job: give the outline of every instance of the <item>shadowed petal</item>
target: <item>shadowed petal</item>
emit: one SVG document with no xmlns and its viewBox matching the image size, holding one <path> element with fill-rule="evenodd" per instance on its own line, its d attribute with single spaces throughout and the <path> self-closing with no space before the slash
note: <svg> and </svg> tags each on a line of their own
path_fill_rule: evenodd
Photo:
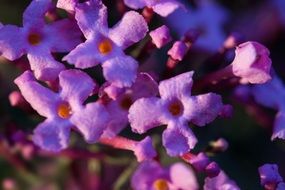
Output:
<svg viewBox="0 0 285 190">
<path fill-rule="evenodd" d="M 136 155 L 138 162 L 139 162 L 152 159 L 153 158 L 157 155 L 155 150 L 152 144 L 152 139 L 148 136 L 142 140 L 137 144 L 135 148 L 134 153 Z"/>
<path fill-rule="evenodd" d="M 27 8 L 23 14 L 23 24 L 26 28 L 26 26 L 32 27 L 35 26 L 39 24 L 44 24 L 45 22 L 44 17 L 47 11 L 51 8 L 52 8 L 52 0 L 33 0 Z"/>
<path fill-rule="evenodd" d="M 120 57 L 116 57 L 112 59 L 110 59 L 104 62 L 102 66 L 103 68 L 103 72 L 105 79 L 113 84 L 118 87 L 130 87 L 134 82 L 136 78 L 137 72 L 138 64 L 132 57 L 126 56 L 122 56 Z"/>
<path fill-rule="evenodd" d="M 0 27 L 0 51 L 2 54 L 2 56 L 12 61 L 22 56 L 25 52 L 26 44 L 25 40 L 25 36 L 20 28 L 16 26 L 10 25 L 7 25 Z"/>
<path fill-rule="evenodd" d="M 51 51 L 54 52 L 66 52 L 70 51 L 76 47 L 81 41 L 81 33 L 75 21 L 74 21 L 67 19 L 63 19 L 52 23 L 48 25 L 46 25 L 46 33 L 49 34 L 51 47 Z"/>
<path fill-rule="evenodd" d="M 91 0 L 84 3 L 78 4 L 76 7 L 75 12 L 76 10 L 75 17 L 76 21 L 77 19 L 78 25 L 85 36 L 87 38 L 97 31 L 106 32 L 107 32 L 108 28 L 107 19 L 107 9 L 103 3 L 99 0 Z"/>
<path fill-rule="evenodd" d="M 109 117 L 109 115 L 106 110 L 104 106 L 98 103 L 89 103 L 81 110 L 76 110 L 75 112 L 70 119 L 70 120 L 84 137 L 85 141 L 89 143 L 93 143 L 97 141 L 102 134 L 103 132 L 106 128 L 108 123 Z"/>
<path fill-rule="evenodd" d="M 146 22 L 143 17 L 138 13 L 134 11 L 130 11 L 126 13 L 125 13 L 122 19 L 110 30 L 109 35 L 112 40 L 120 47 L 124 49 L 137 42 L 144 38 L 146 34 L 148 31 L 148 27 Z"/>
<path fill-rule="evenodd" d="M 69 142 L 70 130 L 70 124 L 67 122 L 58 121 L 54 120 L 45 120 L 44 122 L 38 125 L 34 132 L 33 138 L 33 142 L 42 149 L 49 151 L 56 152 L 58 152 L 68 147 Z"/>
<path fill-rule="evenodd" d="M 283 111 L 279 111 L 276 116 L 275 119 L 274 124 L 274 128 L 273 133 L 271 138 L 272 140 L 276 138 L 285 139 L 285 112 Z"/>
<path fill-rule="evenodd" d="M 174 77 L 173 78 L 162 81 L 159 84 L 159 89 L 160 95 L 162 99 L 169 99 L 176 98 L 180 99 L 184 96 L 190 96 L 191 94 L 192 82 L 193 84 L 192 77 L 194 72 L 192 70 L 191 72 L 187 72 Z"/>
<path fill-rule="evenodd" d="M 49 117 L 50 118 L 55 116 L 56 114 L 56 106 L 59 99 L 58 95 L 52 91 L 41 85 L 37 82 L 33 75 L 30 71 L 25 71 L 22 75 L 15 79 L 15 83 L 19 88 L 23 96 L 39 114 L 45 117 Z"/>
</svg>

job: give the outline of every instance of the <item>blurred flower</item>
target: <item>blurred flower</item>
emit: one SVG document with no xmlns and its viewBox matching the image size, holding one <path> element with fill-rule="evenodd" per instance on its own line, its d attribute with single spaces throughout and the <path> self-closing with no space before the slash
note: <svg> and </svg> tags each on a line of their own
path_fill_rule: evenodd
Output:
<svg viewBox="0 0 285 190">
<path fill-rule="evenodd" d="M 74 22 L 68 19 L 61 20 L 48 24 L 45 23 L 44 17 L 46 13 L 52 6 L 52 0 L 33 0 L 23 14 L 23 27 L 19 27 L 12 25 L 6 25 L 0 28 L 0 51 L 4 57 L 10 60 L 14 60 L 26 54 L 30 63 L 31 68 L 35 73 L 36 78 L 42 80 L 53 80 L 57 78 L 60 71 L 64 70 L 64 65 L 54 59 L 51 52 L 67 52 L 73 49 L 76 45 L 80 43 L 80 32 Z"/>
<path fill-rule="evenodd" d="M 59 93 L 56 93 L 38 83 L 35 79 L 30 71 L 27 71 L 17 78 L 15 81 L 24 97 L 39 114 L 47 118 L 45 121 L 38 125 L 38 126 L 34 131 L 33 142 L 42 148 L 51 151 L 59 151 L 67 147 L 70 134 L 71 126 L 82 134 L 87 142 L 92 143 L 98 140 L 98 139 L 106 128 L 109 116 L 104 106 L 96 102 L 83 105 L 84 102 L 91 93 L 95 85 L 92 79 L 88 75 L 81 71 L 77 70 L 68 70 L 60 72 L 59 76 L 59 81 L 61 89 Z"/>
<path fill-rule="evenodd" d="M 197 29 L 200 31 L 200 35 L 196 43 L 197 46 L 209 51 L 214 52 L 218 50 L 223 44 L 226 38 L 225 33 L 223 30 L 223 24 L 228 20 L 228 14 L 225 9 L 217 4 L 212 0 L 202 0 L 197 2 L 197 8 L 189 8 L 189 12 L 178 10 L 168 17 L 168 22 L 171 27 L 182 37 L 189 29 Z"/>
<path fill-rule="evenodd" d="M 131 185 L 134 190 L 171 190 L 177 190 L 181 189 L 186 190 L 198 190 L 198 184 L 194 172 L 188 167 L 181 163 L 176 163 L 172 165 L 168 168 L 162 168 L 157 162 L 151 161 L 141 163 L 133 175 L 131 181 Z"/>
<path fill-rule="evenodd" d="M 129 121 L 133 131 L 141 134 L 152 128 L 162 124 L 167 124 L 167 128 L 163 133 L 163 144 L 169 155 L 174 156 L 181 155 L 187 152 L 194 147 L 197 142 L 196 138 L 192 132 L 188 127 L 188 120 L 199 126 L 203 126 L 213 121 L 218 115 L 222 109 L 223 105 L 219 95 L 211 93 L 195 96 L 190 95 L 192 84 L 192 78 L 193 72 L 186 72 L 170 79 L 161 81 L 159 85 L 159 91 L 161 98 L 156 97 L 144 98 L 139 99 L 129 108 Z"/>
<path fill-rule="evenodd" d="M 264 164 L 258 168 L 260 176 L 261 184 L 267 190 L 274 190 L 279 188 L 275 188 L 279 185 L 278 184 L 283 182 L 283 180 L 278 171 L 278 166 L 275 164 Z M 282 189 L 280 185 L 280 190 Z"/>
<path fill-rule="evenodd" d="M 212 177 L 208 177 L 205 179 L 204 190 L 240 190 L 240 188 L 238 187 L 234 181 L 230 180 L 226 174 L 222 171 L 220 171 L 219 175 L 215 177 L 211 178 Z"/>
<path fill-rule="evenodd" d="M 79 68 L 87 68 L 95 66 L 102 62 L 104 78 L 118 87 L 131 86 L 136 77 L 138 64 L 133 58 L 124 54 L 123 50 L 133 44 L 141 40 L 146 34 L 148 30 L 148 27 L 143 17 L 136 12 L 132 11 L 127 12 L 120 21 L 113 28 L 109 29 L 107 21 L 107 9 L 100 0 L 90 0 L 90 1 L 76 5 L 75 18 L 87 41 L 79 45 L 62 59 Z"/>
</svg>

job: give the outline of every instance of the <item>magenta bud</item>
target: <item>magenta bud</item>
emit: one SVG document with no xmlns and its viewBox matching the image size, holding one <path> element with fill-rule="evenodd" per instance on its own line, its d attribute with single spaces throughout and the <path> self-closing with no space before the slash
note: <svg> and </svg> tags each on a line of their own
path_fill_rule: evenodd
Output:
<svg viewBox="0 0 285 190">
<path fill-rule="evenodd" d="M 216 162 L 212 162 L 206 167 L 205 171 L 207 176 L 211 178 L 218 176 L 220 172 L 220 168 Z"/>
<path fill-rule="evenodd" d="M 172 38 L 171 37 L 169 30 L 167 26 L 164 25 L 154 30 L 149 33 L 152 39 L 152 43 L 158 48 L 160 48 L 166 44 L 171 41 Z"/>
<path fill-rule="evenodd" d="M 168 55 L 172 57 L 171 58 L 175 60 L 182 61 L 182 60 L 186 53 L 188 48 L 187 47 L 185 43 L 181 41 L 176 41 L 173 45 L 171 49 L 168 51 Z"/>
</svg>

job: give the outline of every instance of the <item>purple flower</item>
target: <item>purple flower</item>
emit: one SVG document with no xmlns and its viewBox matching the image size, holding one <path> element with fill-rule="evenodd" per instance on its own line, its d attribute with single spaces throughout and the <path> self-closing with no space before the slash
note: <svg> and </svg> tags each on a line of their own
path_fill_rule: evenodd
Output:
<svg viewBox="0 0 285 190">
<path fill-rule="evenodd" d="M 167 127 L 163 134 L 163 143 L 169 155 L 174 156 L 181 155 L 187 152 L 195 146 L 197 139 L 189 128 L 188 125 L 188 120 L 199 126 L 203 126 L 213 121 L 223 108 L 221 98 L 218 94 L 211 93 L 195 96 L 191 96 L 192 78 L 193 72 L 187 72 L 167 80 L 161 81 L 159 87 L 160 98 L 156 97 L 142 98 L 136 101 L 130 108 L 128 117 L 133 131 L 141 134 L 152 128 L 166 123 Z"/>
<path fill-rule="evenodd" d="M 240 190 L 240 189 L 236 184 L 234 181 L 230 180 L 226 174 L 222 171 L 221 170 L 218 176 L 212 178 L 208 177 L 205 179 L 204 190 Z"/>
<path fill-rule="evenodd" d="M 167 18 L 167 20 L 173 30 L 174 29 L 181 37 L 190 29 L 195 29 L 199 30 L 201 34 L 195 43 L 197 46 L 209 51 L 214 52 L 221 48 L 223 44 L 226 37 L 225 33 L 222 28 L 226 21 L 227 21 L 228 15 L 224 8 L 213 2 L 215 1 L 206 0 L 197 1 L 197 8 L 187 8 L 190 10 L 186 12 L 179 10 L 175 12 Z"/>
<path fill-rule="evenodd" d="M 168 168 L 163 168 L 156 162 L 152 161 L 148 161 L 140 164 L 139 166 L 133 175 L 131 181 L 131 185 L 134 190 L 169 190 L 167 189 L 176 190 L 182 189 L 185 190 L 196 190 L 199 188 L 194 172 L 188 167 L 181 163 L 176 163 L 172 165 Z"/>
<path fill-rule="evenodd" d="M 173 45 L 171 49 L 166 53 L 170 56 L 171 56 L 171 58 L 175 60 L 182 61 L 183 58 L 187 52 L 187 48 L 188 49 L 186 45 L 183 41 L 176 41 Z"/>
<path fill-rule="evenodd" d="M 129 88 L 127 88 L 117 96 L 115 100 L 112 100 L 105 105 L 107 109 L 110 114 L 111 118 L 105 131 L 103 136 L 109 137 L 113 137 L 119 133 L 123 128 L 127 126 L 128 122 L 128 111 L 130 107 L 133 103 L 136 100 L 143 97 L 149 97 L 157 95 L 158 91 L 158 86 L 156 82 L 146 73 L 140 73 L 137 78 L 134 84 Z"/>
<path fill-rule="evenodd" d="M 52 0 L 33 0 L 23 14 L 23 27 L 19 27 L 12 25 L 6 25 L 0 28 L 0 51 L 4 57 L 10 60 L 14 60 L 26 54 L 30 63 L 31 69 L 34 71 L 36 78 L 43 80 L 53 80 L 57 78 L 60 71 L 64 70 L 64 66 L 53 58 L 51 52 L 67 52 L 73 49 L 76 45 L 80 43 L 80 32 L 75 22 L 67 19 L 60 20 L 46 25 L 44 18 L 45 14 L 52 6 Z"/>
<path fill-rule="evenodd" d="M 163 26 L 157 28 L 149 33 L 149 35 L 150 35 L 152 39 L 152 43 L 158 48 L 160 48 L 166 44 L 171 41 L 172 38 L 171 37 L 170 32 L 167 26 L 163 25 Z"/>
<path fill-rule="evenodd" d="M 129 7 L 130 7 L 134 9 L 140 9 L 145 7 L 152 8 L 154 12 L 155 12 L 161 16 L 166 17 L 177 9 L 178 8 L 183 6 L 176 0 L 158 0 L 160 1 L 154 0 L 124 0 L 125 4 Z"/>
<path fill-rule="evenodd" d="M 259 84 L 264 83 L 271 79 L 270 72 L 271 64 L 271 60 L 269 57 L 269 50 L 264 46 L 256 42 L 252 42 L 250 41 L 244 43 L 237 46 L 235 53 L 235 57 L 232 63 L 232 67 L 233 73 L 234 75 L 242 78 L 242 82 L 244 83 L 248 83 Z"/>
<path fill-rule="evenodd" d="M 261 184 L 263 186 L 267 189 L 275 189 L 279 183 L 283 182 L 283 180 L 278 171 L 278 166 L 275 164 L 264 164 L 264 165 L 258 168 L 260 176 Z"/>
<path fill-rule="evenodd" d="M 79 68 L 87 68 L 95 66 L 100 63 L 102 63 L 104 77 L 110 82 L 119 87 L 127 86 L 128 88 L 135 81 L 138 64 L 132 57 L 125 55 L 123 50 L 133 44 L 141 40 L 146 34 L 148 30 L 147 24 L 142 16 L 136 12 L 132 11 L 127 12 L 120 21 L 113 28 L 109 29 L 107 22 L 107 10 L 100 0 L 91 0 L 82 4 L 78 4 L 75 10 L 75 17 L 81 30 L 86 38 L 86 42 L 79 45 L 66 56 L 63 59 Z"/>
<path fill-rule="evenodd" d="M 51 151 L 59 151 L 67 147 L 71 128 L 73 128 L 81 133 L 87 142 L 92 143 L 98 140 L 106 127 L 109 119 L 109 115 L 104 106 L 98 103 L 90 103 L 83 105 L 84 102 L 91 93 L 95 85 L 92 79 L 86 74 L 78 70 L 68 70 L 60 72 L 59 76 L 60 91 L 56 93 L 38 83 L 30 71 L 27 71 L 17 78 L 15 82 L 18 86 L 23 96 L 40 115 L 47 118 L 44 122 L 40 123 L 34 131 L 33 142 L 43 149 Z"/>
</svg>

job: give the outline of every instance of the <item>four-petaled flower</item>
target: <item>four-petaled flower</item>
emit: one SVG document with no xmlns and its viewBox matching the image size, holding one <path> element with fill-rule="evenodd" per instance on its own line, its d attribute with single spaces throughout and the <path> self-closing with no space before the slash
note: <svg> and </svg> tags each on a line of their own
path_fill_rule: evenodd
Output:
<svg viewBox="0 0 285 190">
<path fill-rule="evenodd" d="M 65 60 L 79 68 L 87 68 L 95 66 L 100 63 L 102 63 L 104 78 L 118 87 L 131 86 L 135 80 L 137 73 L 137 69 L 138 65 L 136 60 L 131 57 L 126 55 L 123 50 L 126 48 L 142 39 L 146 34 L 148 30 L 148 27 L 143 17 L 136 12 L 132 11 L 127 12 L 120 21 L 113 28 L 109 29 L 107 22 L 107 9 L 100 0 L 91 0 L 81 4 L 77 4 L 75 11 L 75 17 L 81 30 L 86 38 L 86 42 L 79 45 L 66 56 L 62 59 Z"/>
<path fill-rule="evenodd" d="M 81 34 L 75 22 L 69 19 L 64 19 L 48 24 L 45 23 L 45 15 L 52 6 L 52 0 L 33 0 L 23 14 L 23 27 L 19 27 L 12 25 L 6 25 L 0 28 L 0 51 L 4 57 L 10 60 L 16 60 L 24 54 L 26 54 L 30 63 L 31 68 L 34 72 L 36 77 L 41 80 L 53 80 L 57 78 L 60 71 L 64 70 L 64 65 L 54 59 L 51 53 L 54 52 L 67 52 L 73 49 L 81 42 L 80 37 Z"/>
<path fill-rule="evenodd" d="M 61 88 L 59 92 L 57 93 L 45 87 L 38 83 L 30 71 L 25 72 L 14 81 L 18 86 L 23 96 L 40 115 L 47 118 L 44 122 L 40 123 L 34 131 L 33 142 L 43 149 L 51 151 L 59 151 L 65 148 L 67 148 L 71 129 L 72 128 L 80 132 L 88 143 L 93 143 L 97 141 L 102 134 L 106 127 L 110 116 L 104 106 L 99 103 L 95 102 L 84 105 L 84 102 L 92 92 L 95 85 L 92 79 L 88 75 L 81 71 L 77 70 L 64 70 L 59 75 L 59 83 Z"/>
<path fill-rule="evenodd" d="M 213 121 L 222 110 L 223 106 L 220 95 L 211 93 L 195 96 L 190 96 L 192 84 L 192 78 L 193 72 L 186 72 L 170 79 L 166 80 L 160 82 L 159 87 L 160 98 L 156 97 L 142 98 L 136 101 L 129 109 L 129 121 L 134 132 L 143 133 L 152 128 L 162 124 L 167 124 L 167 128 L 163 133 L 163 143 L 169 155 L 174 156 L 181 155 L 187 152 L 194 147 L 197 142 L 196 138 L 192 132 L 188 127 L 188 120 L 199 126 L 202 126 Z"/>
</svg>

